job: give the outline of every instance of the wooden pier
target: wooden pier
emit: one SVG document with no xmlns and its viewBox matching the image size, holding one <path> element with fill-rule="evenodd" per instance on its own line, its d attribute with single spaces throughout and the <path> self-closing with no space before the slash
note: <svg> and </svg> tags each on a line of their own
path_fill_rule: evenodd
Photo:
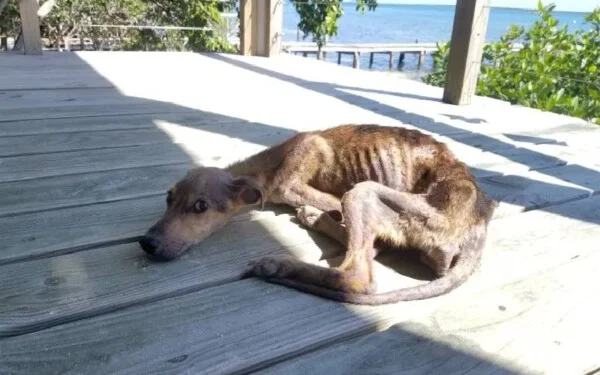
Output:
<svg viewBox="0 0 600 375">
<path fill-rule="evenodd" d="M 394 43 L 390 44 L 380 43 L 351 44 L 335 43 L 329 43 L 321 48 L 321 55 L 319 55 L 319 49 L 316 43 L 292 42 L 283 42 L 281 51 L 294 54 L 302 54 L 305 58 L 310 54 L 315 54 L 319 60 L 325 60 L 327 53 L 338 53 L 337 63 L 341 64 L 342 55 L 348 54 L 353 56 L 353 67 L 359 70 L 361 55 L 369 53 L 369 68 L 372 68 L 375 54 L 385 54 L 389 56 L 389 68 L 393 69 L 394 54 L 398 52 L 398 67 L 404 62 L 406 54 L 413 54 L 418 55 L 418 68 L 422 67 L 428 54 L 432 54 L 438 50 L 437 43 Z M 513 45 L 513 52 L 519 51 L 524 46 L 518 42 Z"/>
<path fill-rule="evenodd" d="M 325 58 L 327 53 L 337 53 L 338 57 L 338 64 L 340 64 L 342 55 L 348 54 L 353 56 L 353 65 L 355 69 L 360 69 L 360 59 L 363 54 L 370 54 L 369 63 L 370 69 L 374 63 L 374 54 L 385 54 L 389 56 L 389 64 L 390 70 L 393 66 L 394 54 L 398 53 L 398 65 L 402 64 L 405 58 L 406 54 L 413 54 L 418 55 L 418 67 L 423 66 L 426 55 L 435 52 L 438 48 L 436 43 L 404 43 L 382 44 L 380 43 L 352 44 L 330 43 L 321 48 L 321 56 L 318 47 L 315 43 L 291 42 L 284 42 L 282 48 L 284 52 L 296 54 L 302 54 L 306 57 L 309 54 L 316 54 L 318 59 L 321 60 Z"/>
</svg>

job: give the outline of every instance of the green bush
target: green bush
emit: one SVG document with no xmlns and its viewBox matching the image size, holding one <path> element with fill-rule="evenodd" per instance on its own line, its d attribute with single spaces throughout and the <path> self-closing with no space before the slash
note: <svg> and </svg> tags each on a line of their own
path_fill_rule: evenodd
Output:
<svg viewBox="0 0 600 375">
<path fill-rule="evenodd" d="M 577 117 L 600 124 L 600 7 L 586 17 L 586 21 L 590 28 L 569 33 L 567 26 L 559 27 L 559 22 L 552 15 L 555 5 L 544 6 L 540 1 L 538 8 L 539 19 L 528 30 L 513 25 L 507 34 L 498 42 L 487 44 L 484 49 L 484 59 L 477 85 L 477 94 L 495 98 L 538 109 Z M 434 54 L 434 72 L 424 78 L 424 82 L 438 86 L 444 86 L 449 53 L 449 43 L 439 45 L 439 51 Z M 522 48 L 515 52 L 512 47 L 521 42 Z"/>
</svg>

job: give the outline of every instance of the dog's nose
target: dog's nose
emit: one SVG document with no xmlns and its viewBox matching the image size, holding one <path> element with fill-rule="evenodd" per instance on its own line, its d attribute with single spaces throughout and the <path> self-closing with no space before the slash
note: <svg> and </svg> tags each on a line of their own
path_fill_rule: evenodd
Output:
<svg viewBox="0 0 600 375">
<path fill-rule="evenodd" d="M 154 254 L 158 246 L 158 242 L 154 239 L 150 237 L 146 236 L 143 236 L 139 241 L 139 243 L 142 248 L 146 253 L 150 254 Z"/>
</svg>

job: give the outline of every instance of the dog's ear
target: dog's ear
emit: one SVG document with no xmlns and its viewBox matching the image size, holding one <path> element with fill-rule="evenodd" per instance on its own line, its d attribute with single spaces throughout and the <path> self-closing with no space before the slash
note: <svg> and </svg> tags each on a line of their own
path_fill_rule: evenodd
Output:
<svg viewBox="0 0 600 375">
<path fill-rule="evenodd" d="M 246 176 L 242 176 L 233 180 L 231 187 L 235 198 L 240 202 L 247 205 L 251 205 L 260 202 L 261 210 L 265 209 L 264 208 L 265 198 L 265 192 L 263 188 L 251 177 Z"/>
</svg>

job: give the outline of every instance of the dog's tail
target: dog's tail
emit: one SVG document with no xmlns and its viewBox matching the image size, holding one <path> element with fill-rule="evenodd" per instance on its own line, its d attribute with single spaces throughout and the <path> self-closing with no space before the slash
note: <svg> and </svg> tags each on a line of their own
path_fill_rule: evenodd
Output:
<svg viewBox="0 0 600 375">
<path fill-rule="evenodd" d="M 459 256 L 455 265 L 451 268 L 447 274 L 426 284 L 401 289 L 380 294 L 355 294 L 338 291 L 318 286 L 295 281 L 290 279 L 270 279 L 269 282 L 279 284 L 322 297 L 342 302 L 363 305 L 378 305 L 389 304 L 404 301 L 417 300 L 435 297 L 445 294 L 453 290 L 465 282 L 478 266 L 480 262 L 485 240 L 485 235 L 480 235 L 466 240 L 465 247 Z"/>
</svg>

